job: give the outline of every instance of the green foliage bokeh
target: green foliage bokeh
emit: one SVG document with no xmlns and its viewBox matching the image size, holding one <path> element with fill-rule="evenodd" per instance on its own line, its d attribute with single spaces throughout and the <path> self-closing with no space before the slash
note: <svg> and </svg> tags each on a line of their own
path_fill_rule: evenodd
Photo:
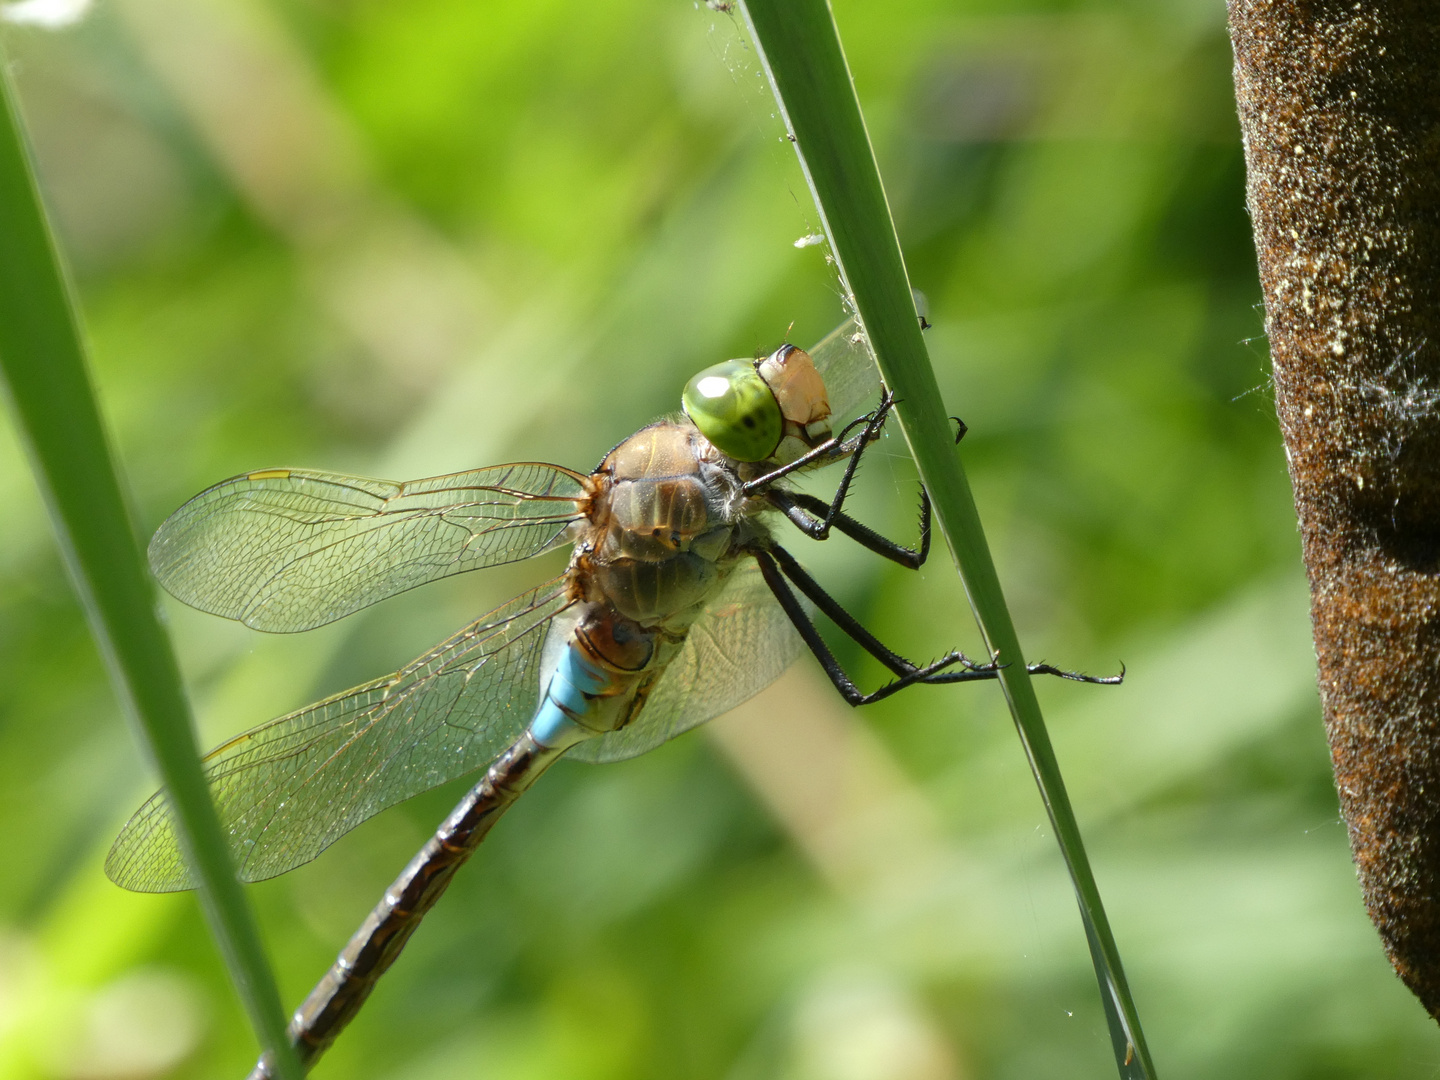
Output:
<svg viewBox="0 0 1440 1080">
<path fill-rule="evenodd" d="M 1047 714 L 1158 1065 L 1165 1076 L 1428 1077 L 1440 1063 L 1429 1021 L 1391 975 L 1360 905 L 1326 764 L 1295 530 L 1267 375 L 1222 9 L 1194 3 L 839 2 L 835 6 L 915 284 L 929 299 L 930 346 L 949 408 L 968 423 L 964 455 L 1023 641 L 1030 656 L 1098 672 L 1128 662 L 1124 689 L 1044 686 Z M 81 291 L 101 396 L 144 530 L 205 485 L 243 470 L 290 464 L 407 478 L 529 457 L 587 469 L 623 435 L 675 406 L 686 377 L 715 360 L 821 336 L 843 315 L 822 249 L 793 243 L 818 230 L 731 16 L 686 2 L 476 4 L 471 0 L 110 0 L 66 30 L 6 29 L 47 195 Z M 619 766 L 560 765 L 515 810 L 452 889 L 316 1076 L 907 1080 L 1112 1075 L 1108 1043 L 1072 898 L 1003 705 L 992 687 L 915 690 L 856 715 L 837 703 L 808 661 L 741 715 Z M 0 749 L 0 1077 L 236 1076 L 254 1044 L 191 897 L 135 897 L 112 888 L 98 869 L 109 839 L 154 783 L 128 740 L 7 421 L 0 442 Z M 555 559 L 437 584 L 310 635 L 271 639 L 171 605 L 170 615 L 207 744 L 397 664 L 556 567 Z M 464 787 L 452 784 L 371 821 L 310 866 L 252 890 L 288 1002 L 297 1001 Z M 845 544 L 791 546 L 882 637 L 921 658 L 976 641 L 950 568 L 909 575 Z M 893 536 L 913 535 L 914 483 L 896 439 L 863 470 L 856 511 Z M 882 676 L 851 651 L 843 658 L 871 684 Z"/>
</svg>

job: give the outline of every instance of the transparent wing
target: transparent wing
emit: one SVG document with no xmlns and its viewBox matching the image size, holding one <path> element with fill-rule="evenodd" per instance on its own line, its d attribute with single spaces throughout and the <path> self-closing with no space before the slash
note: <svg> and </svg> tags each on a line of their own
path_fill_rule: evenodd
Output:
<svg viewBox="0 0 1440 1080">
<path fill-rule="evenodd" d="M 241 880 L 254 881 L 276 876 L 311 860 L 343 834 L 388 806 L 487 765 L 525 729 L 536 707 L 542 649 L 550 620 L 570 604 L 561 577 L 489 613 L 390 677 L 352 689 L 244 733 L 207 755 L 204 765 Z M 106 873 L 118 884 L 133 891 L 158 892 L 192 888 L 197 884 L 182 858 L 163 791 L 151 797 L 125 826 L 106 859 Z"/>
<path fill-rule="evenodd" d="M 157 577 L 167 590 L 189 605 L 270 632 L 296 632 L 325 624 L 397 593 L 452 574 L 524 559 L 565 541 L 567 526 L 580 516 L 576 501 L 585 494 L 583 476 L 547 463 L 518 463 L 403 483 L 300 470 L 272 470 L 250 473 L 222 482 L 188 501 L 164 522 L 151 542 L 148 556 Z"/>
<path fill-rule="evenodd" d="M 632 758 L 744 702 L 774 681 L 801 653 L 804 644 L 770 591 L 754 561 L 747 559 L 732 571 L 720 591 L 693 624 L 681 648 L 657 680 L 637 718 L 625 728 L 576 746 L 569 757 L 599 763 Z"/>
<path fill-rule="evenodd" d="M 870 346 L 855 318 L 850 317 L 808 352 L 824 380 L 833 418 L 843 421 L 865 408 L 873 407 L 881 389 L 881 377 Z"/>
</svg>

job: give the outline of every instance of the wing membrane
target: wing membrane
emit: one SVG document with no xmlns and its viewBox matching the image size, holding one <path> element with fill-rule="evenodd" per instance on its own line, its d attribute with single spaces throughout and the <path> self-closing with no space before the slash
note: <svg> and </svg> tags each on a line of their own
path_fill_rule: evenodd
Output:
<svg viewBox="0 0 1440 1080">
<path fill-rule="evenodd" d="M 192 498 L 161 525 L 149 547 L 151 565 L 165 589 L 189 605 L 269 632 L 295 632 L 328 623 L 394 594 L 449 575 L 528 558 L 565 541 L 567 526 L 580 516 L 576 501 L 585 495 L 582 475 L 543 463 L 517 463 L 404 483 L 301 470 L 269 470 L 231 478 Z"/>
<path fill-rule="evenodd" d="M 868 341 L 855 318 L 850 317 L 808 352 L 824 381 L 833 417 L 840 422 L 859 412 L 862 406 L 872 407 L 881 390 L 881 377 Z"/>
<path fill-rule="evenodd" d="M 561 577 L 490 612 L 390 677 L 365 684 L 244 733 L 207 755 L 204 765 L 241 880 L 257 881 L 278 875 L 311 860 L 344 833 L 391 805 L 488 764 L 525 729 L 537 704 L 542 649 L 550 620 L 570 603 Z M 148 800 L 125 826 L 106 860 L 106 873 L 118 884 L 133 891 L 160 892 L 193 888 L 196 884 L 181 854 L 163 791 Z"/>
<path fill-rule="evenodd" d="M 803 643 L 770 591 L 754 561 L 747 559 L 732 571 L 717 596 L 708 603 L 691 628 L 681 648 L 658 679 L 637 718 L 627 727 L 574 747 L 569 757 L 599 763 L 632 758 L 744 702 L 774 681 L 802 653 Z"/>
</svg>

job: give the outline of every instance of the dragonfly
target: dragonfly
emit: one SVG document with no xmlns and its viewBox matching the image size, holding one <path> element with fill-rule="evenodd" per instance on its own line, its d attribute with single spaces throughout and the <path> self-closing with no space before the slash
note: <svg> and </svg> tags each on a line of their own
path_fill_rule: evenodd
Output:
<svg viewBox="0 0 1440 1080">
<path fill-rule="evenodd" d="M 682 393 L 682 412 L 649 425 L 618 444 L 590 474 L 533 461 L 401 483 L 298 469 L 265 469 L 224 480 L 185 503 L 160 526 L 148 549 L 153 572 L 170 594 L 193 607 L 272 633 L 300 632 L 331 622 L 396 594 L 454 574 L 519 561 L 569 543 L 573 551 L 566 572 L 484 615 L 397 671 L 246 731 L 210 752 L 203 764 L 241 881 L 267 880 L 308 862 L 358 824 L 398 802 L 467 774 L 484 773 L 388 890 L 293 1017 L 288 1034 L 307 1069 L 348 1024 L 455 874 L 505 811 L 561 756 L 601 763 L 634 757 L 738 705 L 767 686 L 808 648 L 847 703 L 866 705 L 912 685 L 994 680 L 1000 668 L 952 650 L 931 663 L 914 663 L 880 642 L 823 589 L 774 535 L 784 521 L 815 541 L 839 532 L 886 559 L 917 570 L 930 552 L 930 503 L 921 486 L 919 545 L 895 543 L 843 511 L 863 452 L 879 438 L 892 406 L 861 328 L 852 318 L 809 351 L 786 344 L 763 358 L 727 361 L 696 374 Z M 150 892 L 184 890 L 199 884 L 183 857 L 165 792 L 154 794 L 125 825 L 105 862 L 108 876 L 125 889 Z M 811 610 L 821 613 L 889 672 L 889 681 L 866 693 L 848 676 L 816 628 Z M 845 469 L 829 503 L 792 487 L 795 475 L 843 461 Z M 1029 671 L 1091 682 L 1118 682 L 1031 663 Z M 843 426 L 838 422 L 878 394 L 878 405 Z M 250 1075 L 259 1080 L 274 1073 L 268 1051 Z"/>
</svg>

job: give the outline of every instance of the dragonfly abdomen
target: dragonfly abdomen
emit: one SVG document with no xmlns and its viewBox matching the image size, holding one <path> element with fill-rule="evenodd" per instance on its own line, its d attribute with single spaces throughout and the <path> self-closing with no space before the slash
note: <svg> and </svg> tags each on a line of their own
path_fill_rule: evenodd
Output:
<svg viewBox="0 0 1440 1080">
<path fill-rule="evenodd" d="M 550 630 L 557 637 L 547 648 L 546 662 L 543 666 L 541 699 L 529 726 L 530 736 L 542 747 L 560 750 L 622 726 L 631 714 L 630 704 L 642 680 L 658 660 L 657 633 L 620 613 L 612 606 L 604 602 L 587 605 L 573 625 L 558 622 Z"/>
<path fill-rule="evenodd" d="M 305 1067 L 324 1051 L 365 1002 L 377 981 L 395 960 L 423 917 L 444 892 L 453 877 L 504 812 L 560 756 L 560 752 L 537 745 L 533 739 L 524 735 L 497 759 L 385 893 L 327 973 L 294 1014 L 288 1031 Z M 270 1080 L 275 1074 L 271 1055 L 267 1050 L 246 1080 Z"/>
</svg>

